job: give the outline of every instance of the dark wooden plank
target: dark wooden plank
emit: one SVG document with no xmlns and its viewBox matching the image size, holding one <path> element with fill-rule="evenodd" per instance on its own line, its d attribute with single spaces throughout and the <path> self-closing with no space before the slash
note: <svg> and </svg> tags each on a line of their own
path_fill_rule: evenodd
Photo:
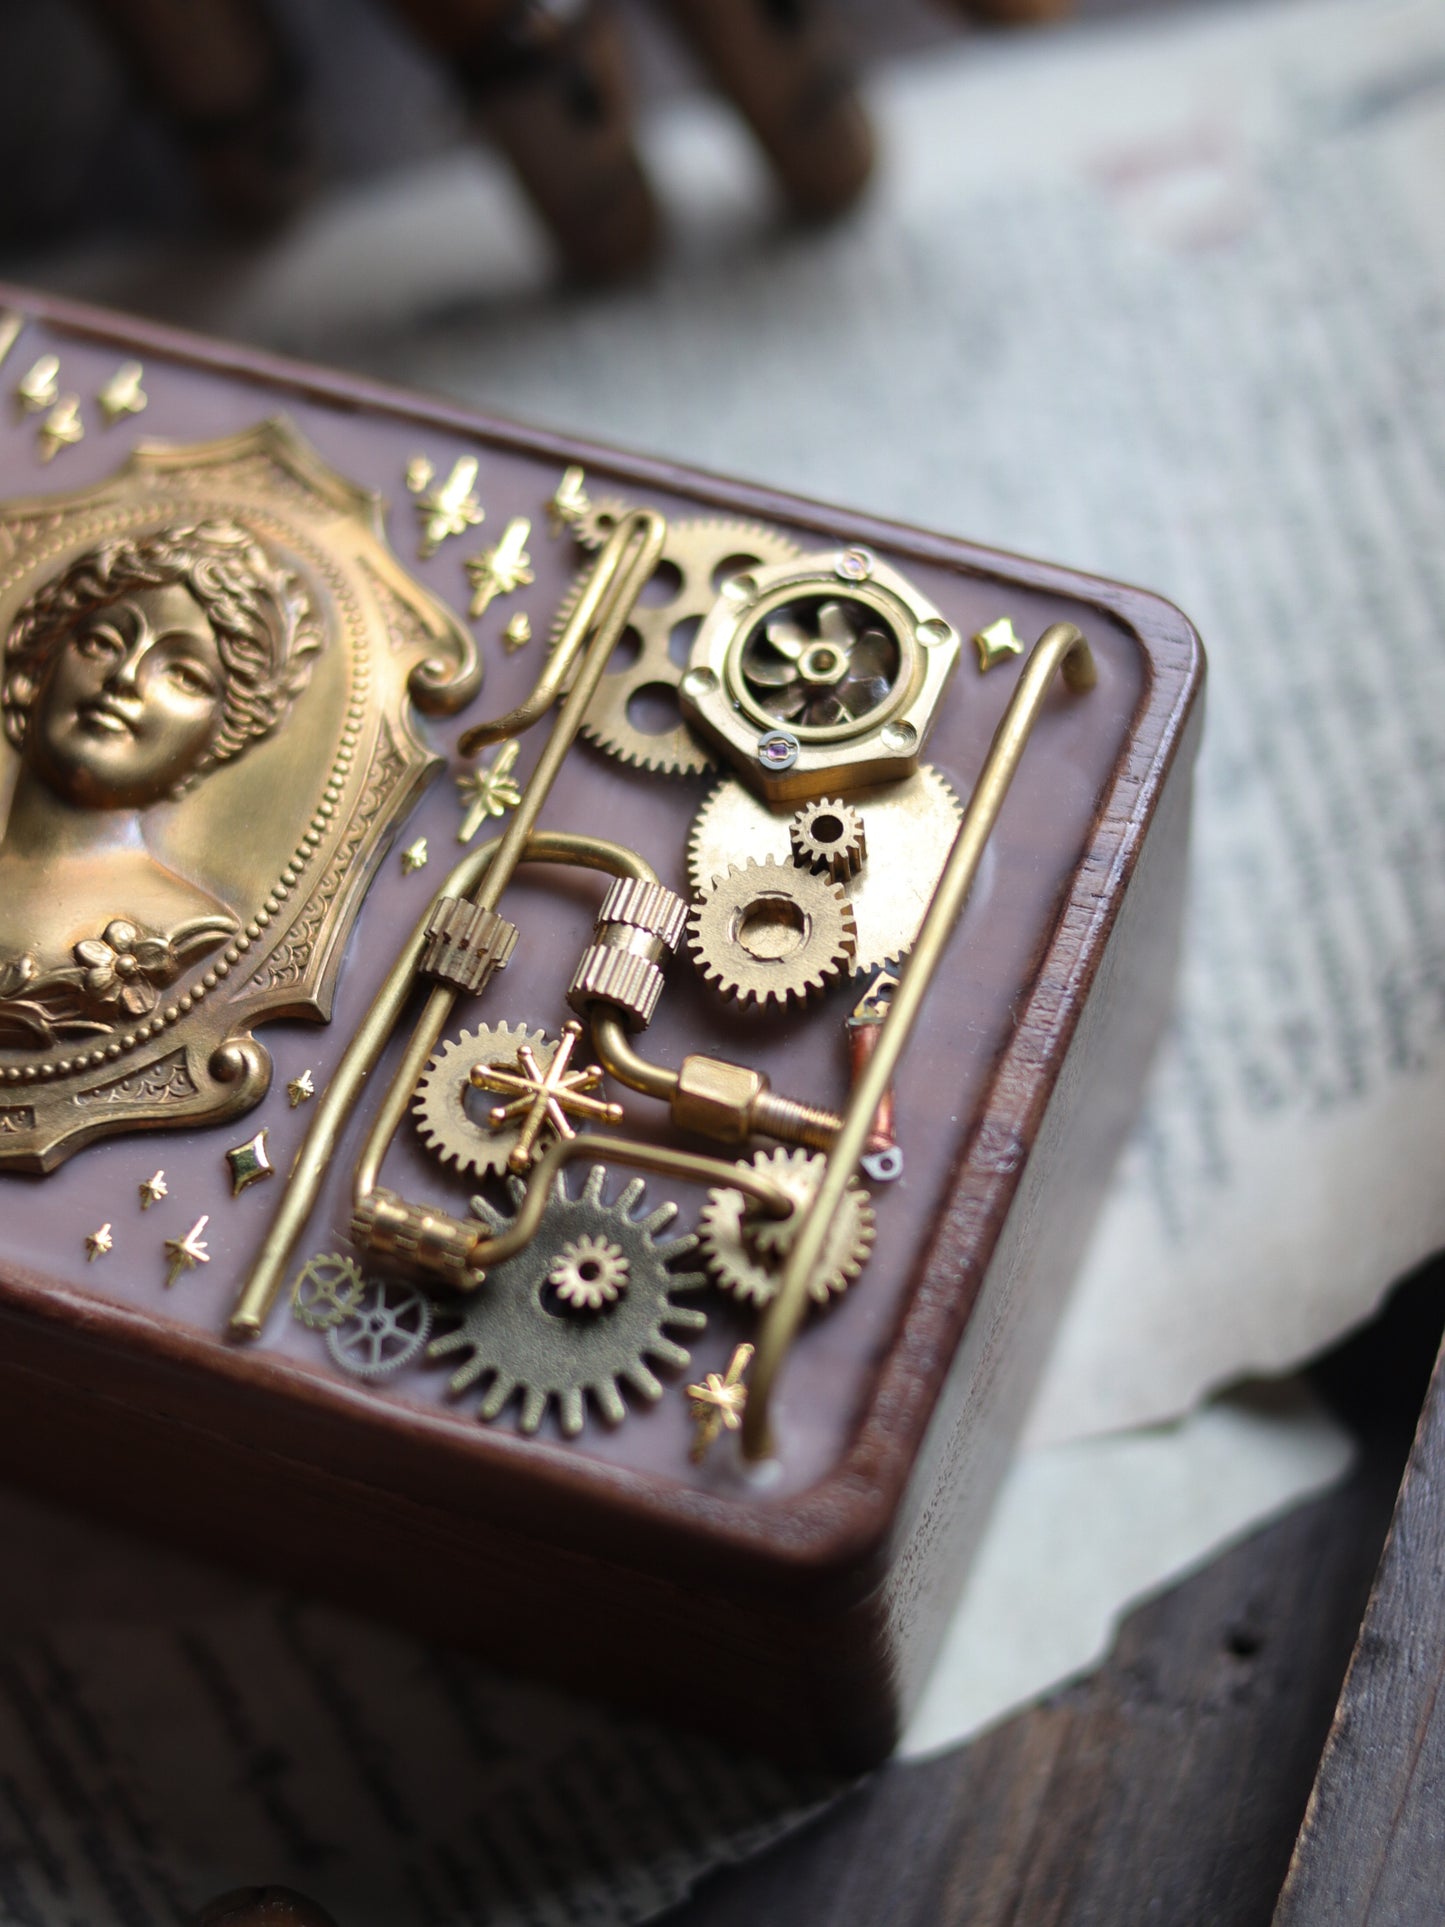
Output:
<svg viewBox="0 0 1445 1927">
<path fill-rule="evenodd" d="M 1445 1562 L 1445 1353 L 1442 1348 L 1397 1504 L 1386 1547 L 1277 1910 L 1275 1927 L 1434 1927 L 1445 1915 Z"/>
<path fill-rule="evenodd" d="M 1101 1671 L 953 1753 L 930 1762 L 888 1768 L 806 1830 L 744 1866 L 716 1875 L 668 1918 L 671 1927 L 729 1927 L 742 1919 L 800 1927 L 943 1927 L 955 1921 L 973 1927 L 1134 1927 L 1134 1923 L 1250 1927 L 1270 1919 L 1384 1538 L 1445 1308 L 1445 1269 L 1434 1268 L 1400 1289 L 1383 1317 L 1321 1363 L 1315 1381 L 1362 1442 L 1359 1466 L 1337 1489 L 1263 1529 L 1130 1617 Z M 1302 1913 L 1312 1927 L 1333 1916 Z"/>
</svg>

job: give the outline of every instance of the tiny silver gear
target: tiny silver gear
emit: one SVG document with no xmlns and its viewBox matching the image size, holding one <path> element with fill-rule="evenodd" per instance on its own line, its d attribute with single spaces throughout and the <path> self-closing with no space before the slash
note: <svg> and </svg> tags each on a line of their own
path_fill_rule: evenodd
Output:
<svg viewBox="0 0 1445 1927">
<path fill-rule="evenodd" d="M 335 1362 L 346 1372 L 361 1379 L 380 1379 L 394 1374 L 420 1354 L 432 1330 L 433 1312 L 431 1299 L 419 1288 L 394 1281 L 367 1280 L 361 1298 L 345 1319 L 327 1330 L 326 1344 Z"/>
<path fill-rule="evenodd" d="M 675 695 L 686 665 L 673 659 L 673 633 L 686 623 L 694 630 L 718 600 L 717 576 L 788 561 L 799 552 L 796 545 L 777 532 L 762 525 L 724 519 L 699 519 L 670 522 L 654 580 L 676 573 L 678 584 L 671 596 L 656 601 L 638 600 L 628 626 L 638 645 L 634 661 L 604 674 L 582 722 L 582 733 L 608 753 L 631 765 L 664 774 L 703 774 L 717 766 L 712 751 L 683 720 Z M 567 591 L 552 624 L 551 639 L 554 647 L 586 586 L 590 571 L 582 573 Z M 644 698 L 670 718 L 659 731 L 644 730 L 633 718 L 634 705 Z M 592 513 L 619 505 L 602 503 Z"/>
<path fill-rule="evenodd" d="M 565 1304 L 577 1311 L 598 1310 L 615 1301 L 627 1286 L 630 1275 L 630 1266 L 620 1247 L 612 1240 L 588 1233 L 584 1233 L 561 1248 L 548 1274 L 548 1281 Z"/>
<path fill-rule="evenodd" d="M 663 1239 L 660 1235 L 678 1214 L 675 1204 L 665 1202 L 642 1218 L 634 1215 L 646 1192 L 642 1179 L 630 1179 L 613 1204 L 605 1201 L 606 1167 L 593 1165 L 578 1197 L 572 1198 L 560 1173 L 535 1237 L 525 1249 L 491 1269 L 462 1311 L 460 1327 L 432 1341 L 431 1357 L 470 1354 L 448 1382 L 454 1395 L 490 1379 L 477 1416 L 492 1422 L 520 1395 L 520 1430 L 534 1434 L 555 1401 L 563 1434 L 572 1438 L 582 1430 L 589 1395 L 604 1419 L 615 1426 L 627 1416 L 623 1383 L 647 1401 L 657 1401 L 664 1390 L 652 1367 L 653 1363 L 684 1369 L 690 1354 L 669 1335 L 672 1330 L 700 1333 L 707 1324 L 705 1311 L 673 1302 L 675 1295 L 701 1290 L 707 1281 L 701 1271 L 677 1272 L 669 1267 L 696 1250 L 696 1234 Z M 549 1279 L 560 1254 L 586 1235 L 618 1247 L 628 1266 L 628 1286 L 610 1305 L 580 1314 L 550 1303 Z M 471 1206 L 495 1234 L 512 1222 L 481 1196 Z M 510 1189 L 516 1202 L 526 1191 L 515 1179 Z"/>
<path fill-rule="evenodd" d="M 467 1109 L 471 1067 L 479 1063 L 516 1067 L 519 1048 L 529 1046 L 540 1069 L 545 1073 L 557 1051 L 558 1040 L 548 1040 L 542 1031 L 503 1022 L 463 1032 L 443 1045 L 432 1057 L 412 1096 L 414 1121 L 425 1147 L 442 1163 L 474 1178 L 506 1171 L 509 1154 L 521 1131 L 518 1122 L 495 1130 Z M 483 1099 L 480 1095 L 475 1101 L 480 1109 Z"/>
<path fill-rule="evenodd" d="M 857 947 L 850 966 L 855 978 L 871 974 L 909 953 L 951 851 L 963 811 L 948 781 L 931 765 L 921 764 L 912 777 L 848 793 L 847 802 L 866 820 L 868 835 L 867 863 L 844 887 L 857 921 Z M 724 778 L 711 790 L 697 811 L 689 836 L 687 862 L 690 885 L 696 896 L 706 891 L 716 876 L 747 858 L 787 860 L 791 854 L 790 823 L 793 809 L 773 810 L 735 778 Z"/>
<path fill-rule="evenodd" d="M 312 1330 L 327 1330 L 343 1322 L 357 1307 L 365 1287 L 365 1280 L 358 1263 L 342 1254 L 315 1255 L 304 1264 L 294 1283 L 292 1291 L 292 1310 L 299 1322 Z"/>
<path fill-rule="evenodd" d="M 834 882 L 847 883 L 860 872 L 866 858 L 866 836 L 864 819 L 858 811 L 841 799 L 819 799 L 807 803 L 795 812 L 788 825 L 793 861 L 804 868 L 825 874 Z"/>
<path fill-rule="evenodd" d="M 689 915 L 689 945 L 696 965 L 720 993 L 760 1008 L 804 1000 L 844 973 L 857 949 L 853 909 L 840 885 L 790 862 L 769 857 L 760 862 L 753 859 L 713 880 Z"/>
<path fill-rule="evenodd" d="M 751 1208 L 745 1193 L 730 1187 L 710 1190 L 699 1220 L 699 1237 L 709 1273 L 722 1288 L 762 1309 L 776 1297 L 784 1265 L 797 1230 L 797 1215 L 775 1220 Z M 810 1282 L 810 1296 L 821 1305 L 842 1294 L 860 1273 L 875 1240 L 876 1218 L 868 1192 L 851 1181 L 826 1238 L 819 1266 Z M 751 1167 L 779 1184 L 801 1207 L 812 1201 L 826 1167 L 826 1157 L 794 1146 L 756 1152 Z"/>
</svg>

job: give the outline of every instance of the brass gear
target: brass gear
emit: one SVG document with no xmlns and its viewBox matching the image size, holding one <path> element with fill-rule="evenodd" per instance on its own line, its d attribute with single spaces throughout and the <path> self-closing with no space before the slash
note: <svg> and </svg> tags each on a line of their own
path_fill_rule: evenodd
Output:
<svg viewBox="0 0 1445 1927">
<path fill-rule="evenodd" d="M 827 878 L 769 856 L 729 870 L 711 883 L 690 913 L 688 942 L 694 961 L 707 979 L 726 996 L 762 1007 L 804 1000 L 844 973 L 856 950 L 855 915 L 842 888 Z"/>
<path fill-rule="evenodd" d="M 365 1289 L 365 1278 L 355 1261 L 339 1253 L 314 1255 L 303 1266 L 294 1283 L 292 1291 L 292 1310 L 298 1321 L 310 1329 L 325 1331 L 342 1323 L 357 1309 Z"/>
<path fill-rule="evenodd" d="M 744 1194 L 734 1188 L 711 1189 L 699 1219 L 699 1238 L 708 1272 L 725 1291 L 762 1309 L 776 1296 L 783 1268 L 797 1231 L 798 1216 L 774 1220 L 751 1208 Z M 874 1242 L 876 1222 L 869 1194 L 852 1180 L 833 1221 L 810 1286 L 810 1296 L 820 1305 L 843 1293 L 861 1271 Z M 812 1201 L 826 1166 L 826 1157 L 794 1146 L 756 1152 L 751 1161 L 752 1168 L 781 1186 L 801 1208 Z"/>
<path fill-rule="evenodd" d="M 617 1425 L 628 1415 L 622 1384 L 647 1401 L 658 1401 L 664 1388 L 651 1366 L 655 1362 L 681 1371 L 691 1360 L 669 1331 L 702 1333 L 707 1313 L 673 1298 L 705 1286 L 701 1271 L 677 1272 L 671 1266 L 697 1249 L 696 1235 L 662 1236 L 677 1214 L 676 1205 L 666 1201 L 643 1217 L 635 1215 L 646 1188 L 640 1177 L 628 1181 L 612 1204 L 606 1201 L 607 1168 L 593 1165 L 578 1197 L 572 1197 L 560 1172 L 532 1242 L 488 1271 L 481 1289 L 469 1296 L 457 1328 L 430 1343 L 430 1357 L 465 1356 L 448 1383 L 455 1395 L 489 1379 L 477 1416 L 492 1422 L 520 1394 L 519 1429 L 533 1434 L 554 1400 L 564 1436 L 575 1437 L 583 1428 L 588 1395 L 607 1422 Z M 629 1268 L 628 1289 L 601 1309 L 580 1314 L 550 1305 L 546 1288 L 559 1254 L 588 1235 L 619 1248 Z M 513 1222 L 478 1196 L 471 1207 L 494 1233 Z M 511 1196 L 519 1203 L 526 1189 L 514 1179 Z"/>
<path fill-rule="evenodd" d="M 934 767 L 923 763 L 915 774 L 898 782 L 850 792 L 846 802 L 867 822 L 868 859 L 862 870 L 844 886 L 855 915 L 857 942 L 850 968 L 855 976 L 869 974 L 909 952 L 948 858 L 962 812 L 949 783 Z M 695 895 L 707 891 L 714 877 L 744 859 L 786 861 L 790 855 L 792 810 L 773 810 L 736 779 L 724 779 L 705 799 L 695 817 L 688 844 L 689 883 Z"/>
<path fill-rule="evenodd" d="M 865 862 L 867 849 L 864 819 L 857 810 L 842 800 L 825 798 L 812 801 L 797 810 L 789 821 L 788 828 L 793 861 L 806 869 L 825 874 L 834 882 L 846 883 L 857 875 Z"/>
<path fill-rule="evenodd" d="M 442 1163 L 474 1178 L 507 1171 L 509 1154 L 520 1136 L 520 1122 L 493 1130 L 484 1119 L 490 1101 L 482 1092 L 473 1100 L 484 1115 L 474 1118 L 467 1108 L 471 1067 L 479 1063 L 515 1067 L 519 1048 L 529 1045 L 539 1067 L 545 1074 L 558 1048 L 557 1040 L 548 1041 L 542 1031 L 503 1022 L 460 1033 L 435 1052 L 417 1085 L 412 1102 L 415 1125 L 427 1149 Z"/>
<path fill-rule="evenodd" d="M 717 766 L 715 756 L 677 713 L 676 722 L 658 732 L 643 731 L 628 713 L 643 692 L 660 707 L 677 710 L 676 689 L 686 666 L 672 659 L 672 636 L 682 623 L 697 627 L 719 598 L 714 578 L 722 566 L 736 561 L 734 573 L 787 561 L 798 553 L 797 546 L 771 528 L 739 521 L 700 519 L 670 523 L 656 573 L 665 578 L 675 569 L 680 579 L 676 590 L 667 600 L 638 602 L 628 626 L 640 645 L 634 661 L 604 675 L 584 717 L 581 732 L 606 752 L 631 765 L 666 774 L 704 774 Z M 590 572 L 585 572 L 569 587 L 553 621 L 551 638 L 554 645 L 579 601 Z M 593 517 L 626 507 L 604 501 L 593 506 Z"/>
<path fill-rule="evenodd" d="M 621 521 L 632 511 L 633 505 L 616 496 L 603 496 L 589 501 L 587 507 L 569 523 L 569 531 L 580 547 L 592 552 L 600 551 Z"/>
<path fill-rule="evenodd" d="M 617 1299 L 627 1286 L 630 1275 L 630 1265 L 620 1246 L 612 1240 L 593 1233 L 583 1233 L 562 1247 L 546 1277 L 563 1302 L 573 1311 L 600 1310 Z"/>
</svg>

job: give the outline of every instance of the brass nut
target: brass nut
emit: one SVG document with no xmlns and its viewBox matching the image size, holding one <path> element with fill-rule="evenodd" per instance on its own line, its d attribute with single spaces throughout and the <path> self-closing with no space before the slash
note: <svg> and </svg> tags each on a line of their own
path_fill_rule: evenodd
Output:
<svg viewBox="0 0 1445 1927">
<path fill-rule="evenodd" d="M 753 1107 L 768 1088 L 768 1079 L 758 1071 L 696 1053 L 684 1058 L 671 1101 L 672 1119 L 679 1127 L 728 1143 L 743 1143 L 751 1136 Z"/>
<path fill-rule="evenodd" d="M 476 905 L 461 897 L 444 896 L 437 901 L 427 921 L 426 944 L 419 965 L 420 970 L 469 994 L 478 994 L 496 970 L 507 967 L 518 937 L 517 927 L 493 910 Z"/>
</svg>

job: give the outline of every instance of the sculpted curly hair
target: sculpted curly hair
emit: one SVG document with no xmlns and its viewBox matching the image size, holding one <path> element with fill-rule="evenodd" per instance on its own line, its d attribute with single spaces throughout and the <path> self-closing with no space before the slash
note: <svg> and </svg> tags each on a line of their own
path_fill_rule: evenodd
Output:
<svg viewBox="0 0 1445 1927">
<path fill-rule="evenodd" d="M 88 615 L 140 590 L 179 584 L 205 612 L 214 633 L 225 681 L 220 725 L 202 760 L 174 790 L 179 795 L 207 769 L 230 760 L 275 729 L 308 680 L 313 658 L 323 643 L 320 623 L 299 578 L 273 561 L 256 537 L 236 522 L 213 521 L 109 540 L 87 551 L 34 593 L 17 613 L 4 640 L 1 696 L 5 734 L 17 750 L 25 744 L 31 707 L 42 686 L 50 659 Z"/>
</svg>

